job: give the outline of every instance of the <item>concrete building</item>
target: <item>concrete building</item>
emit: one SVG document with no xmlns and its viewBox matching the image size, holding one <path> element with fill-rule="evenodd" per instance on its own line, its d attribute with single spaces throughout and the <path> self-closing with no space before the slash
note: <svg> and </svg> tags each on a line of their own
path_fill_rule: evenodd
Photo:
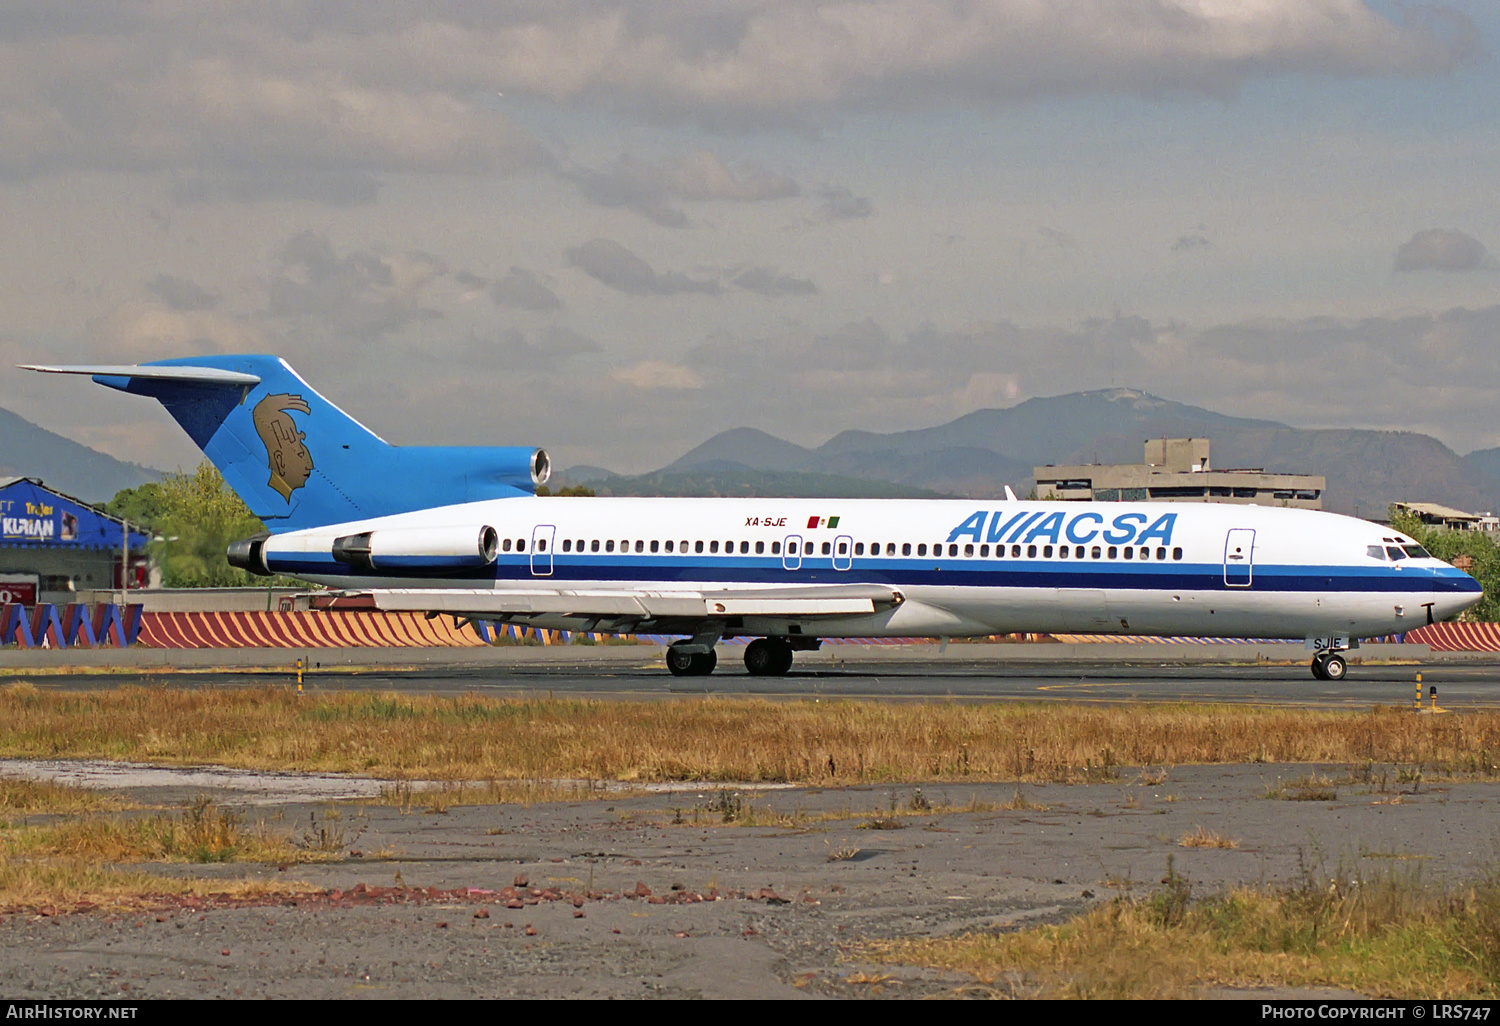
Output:
<svg viewBox="0 0 1500 1026">
<path fill-rule="evenodd" d="M 123 580 L 132 589 L 147 586 L 150 564 L 145 550 L 150 537 L 90 505 L 45 487 L 39 480 L 27 478 L 0 478 L 0 599 L 29 605 L 39 602 L 61 604 L 78 601 L 78 593 L 86 589 L 120 589 Z M 122 574 L 128 541 L 128 572 Z"/>
<path fill-rule="evenodd" d="M 1395 510 L 1415 515 L 1424 525 L 1450 530 L 1476 530 L 1494 532 L 1500 529 L 1500 519 L 1490 513 L 1471 513 L 1434 503 L 1408 502 L 1393 503 Z"/>
<path fill-rule="evenodd" d="M 1033 469 L 1038 497 L 1080 501 L 1182 501 L 1272 505 L 1321 510 L 1326 481 L 1322 475 L 1268 474 L 1261 469 L 1212 469 L 1209 439 L 1148 439 L 1144 446 L 1144 464 L 1132 465 L 1037 466 Z"/>
</svg>

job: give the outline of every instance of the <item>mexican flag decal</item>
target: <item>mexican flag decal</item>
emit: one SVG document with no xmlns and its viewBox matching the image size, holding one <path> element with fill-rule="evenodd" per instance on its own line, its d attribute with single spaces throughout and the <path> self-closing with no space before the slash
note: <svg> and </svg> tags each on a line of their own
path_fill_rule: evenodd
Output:
<svg viewBox="0 0 1500 1026">
<path fill-rule="evenodd" d="M 817 516 L 813 516 L 808 519 L 806 529 L 831 528 L 837 528 L 840 520 L 840 516 L 834 516 L 821 518 Z"/>
</svg>

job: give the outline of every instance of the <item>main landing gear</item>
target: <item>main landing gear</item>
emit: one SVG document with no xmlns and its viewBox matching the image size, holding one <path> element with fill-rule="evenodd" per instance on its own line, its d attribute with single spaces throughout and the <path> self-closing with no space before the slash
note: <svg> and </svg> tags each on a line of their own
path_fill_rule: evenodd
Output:
<svg viewBox="0 0 1500 1026">
<path fill-rule="evenodd" d="M 769 637 L 753 640 L 746 646 L 744 659 L 747 670 L 753 676 L 782 676 L 788 673 L 793 664 L 793 644 L 784 638 Z M 703 652 L 693 650 L 703 646 L 687 640 L 675 643 L 667 649 L 665 660 L 668 669 L 675 676 L 706 676 L 713 672 L 717 664 L 717 655 L 711 648 Z"/>
<path fill-rule="evenodd" d="M 783 639 L 767 637 L 754 640 L 747 645 L 744 657 L 744 662 L 749 673 L 754 676 L 781 676 L 787 674 L 793 663 L 793 650 L 790 644 Z"/>
<path fill-rule="evenodd" d="M 1315 678 L 1326 681 L 1340 681 L 1344 679 L 1347 672 L 1347 663 L 1343 656 L 1334 651 L 1323 651 L 1315 655 L 1311 664 L 1311 671 Z"/>
<path fill-rule="evenodd" d="M 705 676 L 711 674 L 717 665 L 717 653 L 711 649 L 705 653 L 700 653 L 684 651 L 677 643 L 668 648 L 665 659 L 669 671 L 675 676 Z"/>
</svg>

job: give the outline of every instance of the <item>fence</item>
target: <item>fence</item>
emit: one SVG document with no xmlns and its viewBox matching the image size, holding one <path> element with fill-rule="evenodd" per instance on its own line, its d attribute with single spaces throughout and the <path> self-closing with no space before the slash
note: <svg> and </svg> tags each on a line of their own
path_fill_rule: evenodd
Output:
<svg viewBox="0 0 1500 1026">
<path fill-rule="evenodd" d="M 37 604 L 28 612 L 26 607 L 17 603 L 9 603 L 0 608 L 0 645 L 14 645 L 25 648 L 112 647 L 124 648 L 136 643 L 142 624 L 142 607 L 138 605 L 101 604 L 92 606 L 80 603 L 67 604 L 60 609 L 51 603 Z"/>
<path fill-rule="evenodd" d="M 240 648 L 478 647 L 509 643 L 560 645 L 618 640 L 616 635 L 574 633 L 419 614 L 369 611 L 144 612 L 142 606 L 106 603 L 38 604 L 32 607 L 11 603 L 0 606 L 0 646 L 61 649 L 141 646 L 168 649 Z M 1389 640 L 1427 645 L 1434 651 L 1500 651 L 1500 623 L 1441 623 L 1421 627 Z M 1057 642 L 1200 644 L 1241 642 L 1246 639 L 1085 635 L 1056 635 Z M 887 638 L 856 642 L 892 645 L 931 642 L 924 638 Z M 643 644 L 670 644 L 677 636 L 641 635 L 635 639 Z M 1027 636 L 1027 640 L 1050 640 L 1052 636 Z"/>
</svg>

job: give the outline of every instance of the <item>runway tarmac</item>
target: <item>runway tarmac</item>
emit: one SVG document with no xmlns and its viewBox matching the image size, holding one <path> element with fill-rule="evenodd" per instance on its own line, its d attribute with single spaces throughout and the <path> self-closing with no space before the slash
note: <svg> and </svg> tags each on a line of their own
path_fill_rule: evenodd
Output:
<svg viewBox="0 0 1500 1026">
<path fill-rule="evenodd" d="M 674 678 L 665 671 L 655 650 L 643 649 L 626 658 L 578 663 L 556 658 L 515 658 L 505 662 L 377 667 L 314 667 L 304 674 L 303 688 L 312 694 L 322 690 L 399 691 L 434 694 L 553 695 L 655 699 L 696 695 L 912 700 L 940 698 L 969 701 L 1167 702 L 1203 701 L 1331 707 L 1410 706 L 1416 697 L 1419 675 L 1423 705 L 1429 704 L 1435 686 L 1440 708 L 1456 709 L 1500 706 L 1500 659 L 1447 662 L 1431 661 L 1351 665 L 1347 678 L 1339 682 L 1315 681 L 1304 663 L 1279 664 L 1176 661 L 1152 664 L 1114 660 L 1045 662 L 912 653 L 905 658 L 855 659 L 824 651 L 781 678 L 750 677 L 731 648 L 721 653 L 720 670 L 706 678 Z M 235 687 L 295 684 L 295 672 L 283 666 L 252 668 L 144 668 L 118 672 L 16 672 L 40 687 L 76 690 L 144 684 L 184 687 Z"/>
</svg>

